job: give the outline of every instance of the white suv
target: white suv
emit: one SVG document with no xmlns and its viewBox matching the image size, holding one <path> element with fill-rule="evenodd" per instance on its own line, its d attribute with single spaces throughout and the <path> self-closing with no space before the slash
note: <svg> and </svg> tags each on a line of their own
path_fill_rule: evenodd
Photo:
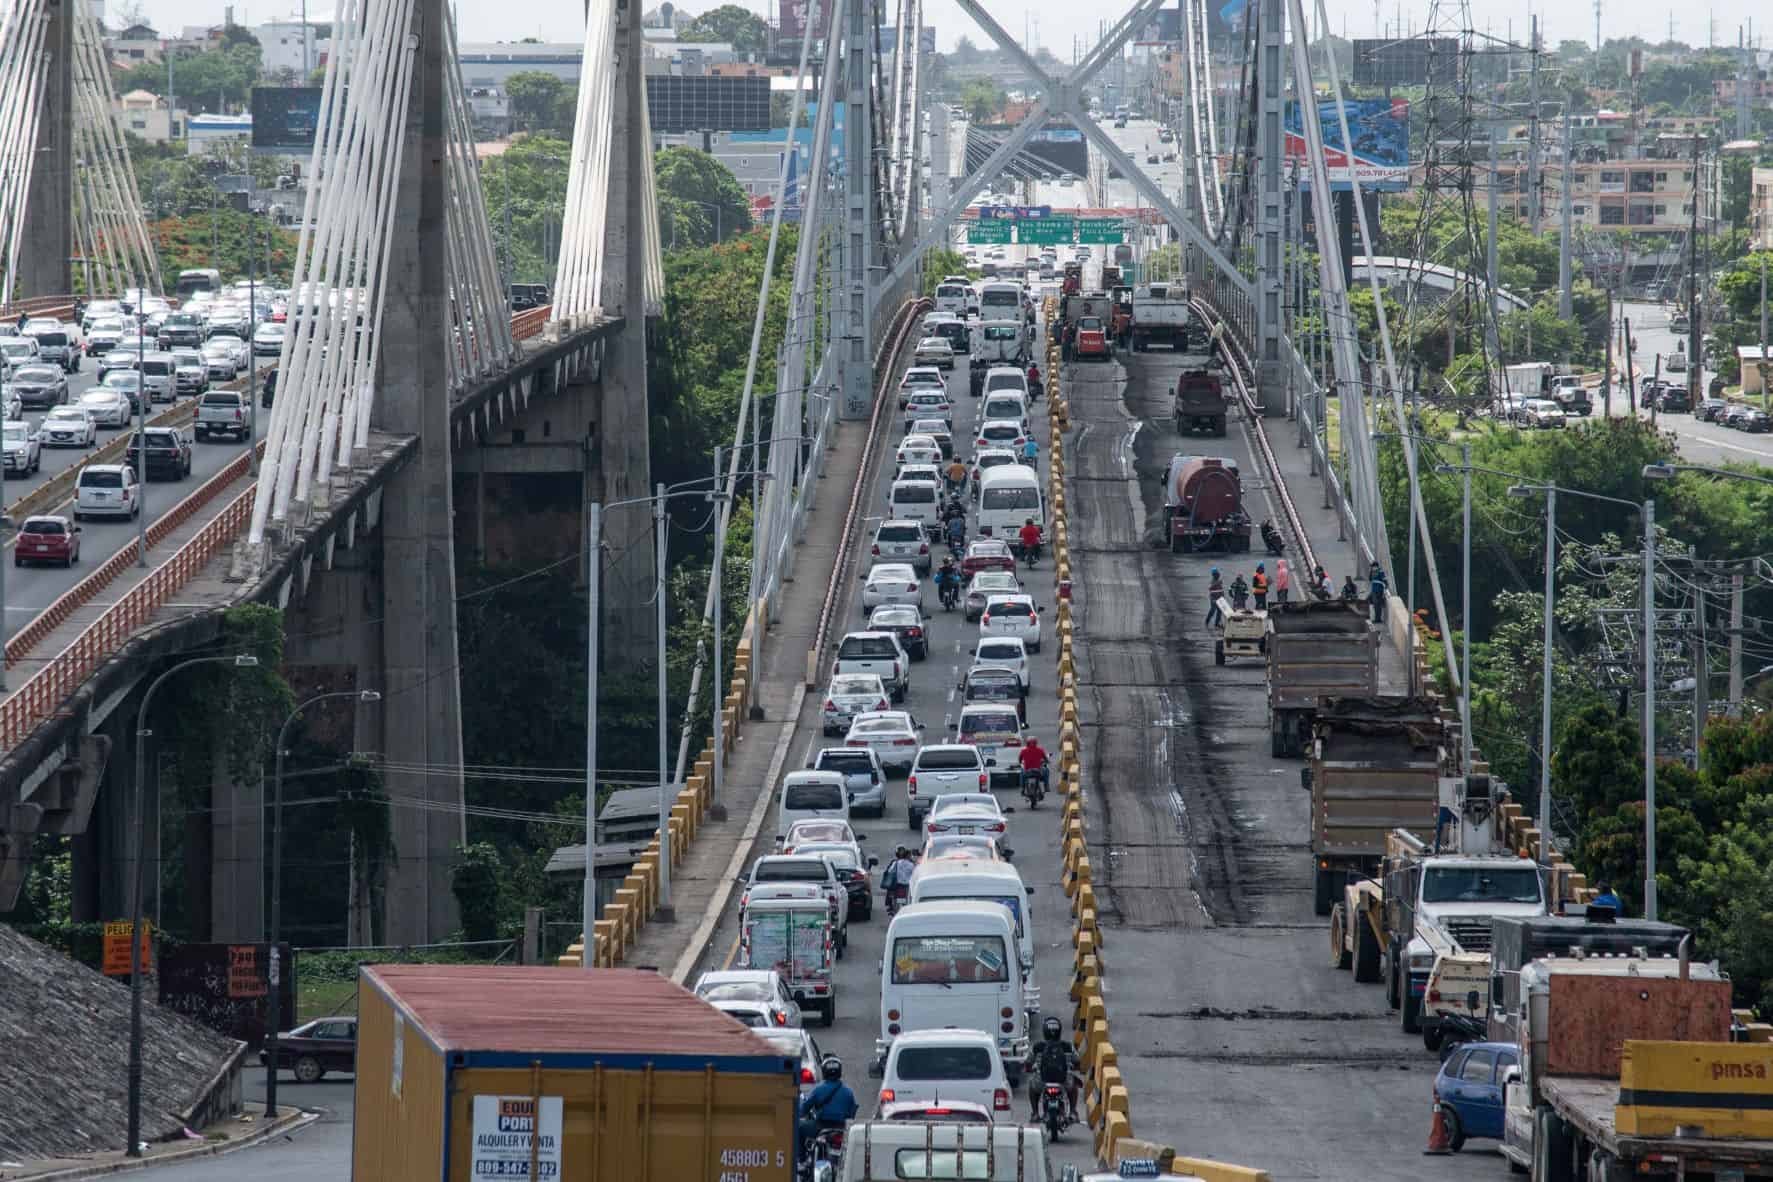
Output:
<svg viewBox="0 0 1773 1182">
<path fill-rule="evenodd" d="M 875 562 L 910 563 L 921 577 L 930 574 L 932 561 L 930 547 L 923 523 L 915 520 L 886 519 L 877 525 L 872 545 L 871 556 Z"/>
<path fill-rule="evenodd" d="M 128 465 L 103 465 L 91 464 L 81 469 L 77 482 L 74 517 L 77 522 L 96 516 L 118 516 L 132 520 L 140 511 L 140 488 L 133 468 Z"/>
<path fill-rule="evenodd" d="M 1034 653 L 1040 650 L 1042 632 L 1038 607 L 1027 594 L 988 595 L 984 611 L 979 620 L 981 637 L 1015 638 L 1021 640 L 1027 652 Z"/>
<path fill-rule="evenodd" d="M 978 1030 L 927 1029 L 904 1032 L 895 1038 L 887 1055 L 879 1097 L 880 1107 L 908 1102 L 933 1103 L 955 1101 L 976 1104 L 1006 1120 L 1012 1106 L 1011 1090 L 994 1036 Z"/>
<path fill-rule="evenodd" d="M 1025 692 L 1030 686 L 1031 673 L 1026 649 L 1022 640 L 1018 637 L 983 634 L 976 645 L 973 668 L 994 667 L 1010 669 L 1016 671 Z M 983 628 L 984 617 L 980 617 Z"/>
<path fill-rule="evenodd" d="M 990 781 L 983 755 L 978 747 L 966 744 L 931 744 L 923 747 L 918 751 L 907 777 L 907 824 L 909 829 L 920 830 L 928 813 L 938 798 L 954 793 L 974 793 L 989 790 Z"/>
</svg>

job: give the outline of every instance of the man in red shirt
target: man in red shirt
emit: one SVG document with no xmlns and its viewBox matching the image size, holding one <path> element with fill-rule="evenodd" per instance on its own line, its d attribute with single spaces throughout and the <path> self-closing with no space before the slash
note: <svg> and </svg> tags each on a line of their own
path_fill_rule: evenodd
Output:
<svg viewBox="0 0 1773 1182">
<path fill-rule="evenodd" d="M 1037 738 L 1030 736 L 1021 748 L 1019 756 L 1024 788 L 1032 781 L 1038 782 L 1043 796 L 1047 785 L 1047 773 L 1048 753 L 1040 746 Z"/>
<path fill-rule="evenodd" d="M 1025 556 L 1029 556 L 1029 562 L 1038 561 L 1042 532 L 1039 526 L 1030 518 L 1025 520 L 1025 524 L 1019 531 L 1019 537 Z"/>
</svg>

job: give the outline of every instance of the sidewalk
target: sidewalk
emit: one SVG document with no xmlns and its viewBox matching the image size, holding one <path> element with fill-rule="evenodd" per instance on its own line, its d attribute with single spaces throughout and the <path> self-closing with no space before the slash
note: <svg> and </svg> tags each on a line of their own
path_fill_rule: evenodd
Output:
<svg viewBox="0 0 1773 1182">
<path fill-rule="evenodd" d="M 641 928 L 635 943 L 623 956 L 625 966 L 654 968 L 682 983 L 690 976 L 713 933 L 763 824 L 805 702 L 807 659 L 838 552 L 852 483 L 857 474 L 868 432 L 868 422 L 846 422 L 836 425 L 833 446 L 825 458 L 826 476 L 796 552 L 796 577 L 783 586 L 779 621 L 767 632 L 757 658 L 755 702 L 763 717 L 742 722 L 733 754 L 726 763 L 722 791 L 714 805 L 725 809 L 724 819 L 707 816 L 674 872 L 671 885 L 676 922 L 662 922 L 656 914 Z"/>
</svg>

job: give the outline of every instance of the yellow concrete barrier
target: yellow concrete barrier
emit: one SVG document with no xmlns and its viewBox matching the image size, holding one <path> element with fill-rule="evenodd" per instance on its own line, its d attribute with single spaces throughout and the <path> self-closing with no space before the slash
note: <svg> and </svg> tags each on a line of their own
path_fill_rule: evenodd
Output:
<svg viewBox="0 0 1773 1182">
<path fill-rule="evenodd" d="M 1096 1147 L 1098 1156 L 1103 1159 L 1108 1159 L 1113 1156 L 1120 1141 L 1131 1136 L 1131 1125 L 1127 1116 L 1120 1112 L 1110 1112 L 1098 1134 Z"/>
</svg>

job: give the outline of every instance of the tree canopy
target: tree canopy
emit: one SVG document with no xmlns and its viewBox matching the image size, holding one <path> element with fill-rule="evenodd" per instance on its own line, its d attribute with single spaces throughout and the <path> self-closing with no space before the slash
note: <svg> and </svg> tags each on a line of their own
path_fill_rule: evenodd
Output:
<svg viewBox="0 0 1773 1182">
<path fill-rule="evenodd" d="M 668 249 L 680 246 L 702 246 L 728 238 L 751 228 L 750 202 L 730 170 L 710 155 L 694 148 L 676 146 L 663 149 L 655 157 L 661 237 Z"/>
<path fill-rule="evenodd" d="M 261 51 L 258 42 L 249 36 L 227 42 L 221 49 L 175 55 L 172 64 L 172 83 L 175 101 L 191 110 L 219 110 L 228 106 L 240 106 L 249 101 L 251 88 L 259 81 L 261 72 Z M 141 89 L 166 97 L 168 71 L 165 63 L 144 63 L 129 70 L 117 80 L 118 93 Z"/>
<path fill-rule="evenodd" d="M 677 41 L 689 43 L 728 43 L 740 54 L 763 53 L 768 47 L 769 30 L 764 18 L 738 4 L 725 4 L 693 18 L 678 30 Z"/>
<path fill-rule="evenodd" d="M 506 78 L 505 87 L 514 127 L 519 130 L 531 133 L 546 133 L 568 138 L 572 135 L 576 116 L 577 90 L 552 74 L 542 71 L 519 71 Z"/>
</svg>

